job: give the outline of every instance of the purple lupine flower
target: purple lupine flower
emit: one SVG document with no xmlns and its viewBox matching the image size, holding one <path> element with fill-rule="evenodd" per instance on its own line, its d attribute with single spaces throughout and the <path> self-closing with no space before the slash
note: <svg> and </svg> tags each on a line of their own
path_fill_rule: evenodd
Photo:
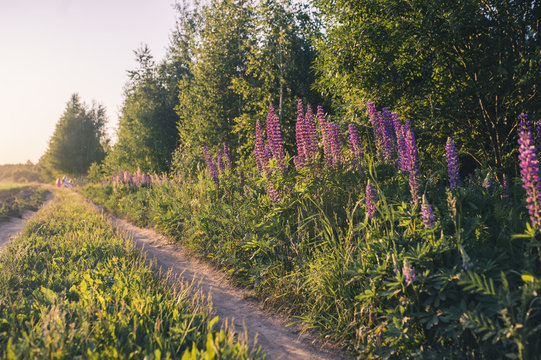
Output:
<svg viewBox="0 0 541 360">
<path fill-rule="evenodd" d="M 225 168 L 223 160 L 223 153 L 221 149 L 218 149 L 217 154 L 217 162 L 219 171 L 222 175 L 224 172 Z"/>
<path fill-rule="evenodd" d="M 332 158 L 332 167 L 335 171 L 337 169 L 341 166 L 342 158 L 342 136 L 340 132 L 340 124 L 328 123 L 327 126 L 327 133 L 330 138 Z"/>
<path fill-rule="evenodd" d="M 280 202 L 280 197 L 277 190 L 271 182 L 269 182 L 266 187 L 266 190 L 271 202 L 272 203 L 276 203 Z"/>
<path fill-rule="evenodd" d="M 210 173 L 210 166 L 211 158 L 209 152 L 208 146 L 205 145 L 203 148 L 203 151 L 206 164 L 209 171 Z"/>
<path fill-rule="evenodd" d="M 225 161 L 226 166 L 228 171 L 231 171 L 232 169 L 232 164 L 229 147 L 225 141 L 223 144 L 223 150 Z"/>
<path fill-rule="evenodd" d="M 406 136 L 409 130 L 410 132 L 411 130 L 411 123 L 409 119 L 405 119 L 404 123 L 402 126 L 402 136 L 404 140 L 405 153 L 404 160 L 405 171 L 409 172 L 410 165 L 409 162 L 410 158 L 408 146 L 406 143 Z"/>
<path fill-rule="evenodd" d="M 267 159 L 272 159 L 272 154 L 270 146 L 267 144 L 265 144 L 264 147 L 264 151 Z"/>
<path fill-rule="evenodd" d="M 258 173 L 264 172 L 267 173 L 268 171 L 268 166 L 269 158 L 265 150 L 265 146 L 263 138 L 263 132 L 259 120 L 256 120 L 256 126 L 255 133 L 256 131 L 255 151 Z"/>
<path fill-rule="evenodd" d="M 455 145 L 454 144 L 450 137 L 449 137 L 446 144 L 446 155 L 448 172 L 450 187 L 452 191 L 456 190 L 460 184 L 460 180 L 458 162 Z"/>
<path fill-rule="evenodd" d="M 403 127 L 401 123 L 397 113 L 392 113 L 392 114 L 397 145 L 398 163 L 398 170 L 403 172 L 407 171 L 406 161 L 407 157 L 407 152 L 404 137 L 403 131 Z"/>
<path fill-rule="evenodd" d="M 285 155 L 282 140 L 281 128 L 280 121 L 274 110 L 272 103 L 269 107 L 269 111 L 267 117 L 267 124 L 268 144 L 273 155 L 276 160 L 278 168 L 282 173 L 286 171 L 285 160 Z"/>
<path fill-rule="evenodd" d="M 462 261 L 462 268 L 465 270 L 467 270 L 473 267 L 473 262 L 468 255 L 462 245 L 459 245 L 459 251 L 461 255 Z"/>
<path fill-rule="evenodd" d="M 415 137 L 412 130 L 408 128 L 405 138 L 406 147 L 408 156 L 407 165 L 408 163 L 409 180 L 410 190 L 412 198 L 412 202 L 417 205 L 420 199 L 420 176 L 418 160 L 418 154 L 416 142 Z"/>
<path fill-rule="evenodd" d="M 305 150 L 304 127 L 304 112 L 303 107 L 302 100 L 299 99 L 297 105 L 297 113 L 296 132 L 296 136 L 297 154 L 298 152 L 297 158 L 297 162 L 301 168 L 304 164 L 305 160 Z"/>
<path fill-rule="evenodd" d="M 210 156 L 208 147 L 204 146 L 203 150 L 205 159 L 207 166 L 208 173 L 213 180 L 218 186 L 218 171 L 215 164 L 213 160 Z M 153 183 L 155 182 L 154 175 L 151 178 L 151 182 Z"/>
<path fill-rule="evenodd" d="M 330 137 L 327 131 L 327 123 L 324 112 L 322 106 L 317 106 L 317 116 L 321 133 L 323 145 L 324 155 L 325 167 L 330 168 L 332 164 L 332 157 Z"/>
<path fill-rule="evenodd" d="M 293 159 L 294 164 L 297 171 L 300 171 L 302 169 L 303 165 L 302 159 L 298 156 L 294 156 Z"/>
<path fill-rule="evenodd" d="M 316 128 L 314 119 L 314 115 L 310 105 L 308 105 L 304 120 L 304 137 L 305 155 L 308 162 L 312 163 L 318 151 L 317 136 Z"/>
<path fill-rule="evenodd" d="M 380 130 L 379 132 L 380 126 L 380 118 L 375 106 L 376 105 L 372 102 L 367 102 L 367 105 L 368 115 L 371 122 L 374 135 L 374 140 L 376 148 L 378 153 L 381 153 L 381 144 L 382 140 L 380 138 Z"/>
<path fill-rule="evenodd" d="M 541 181 L 539 169 L 539 162 L 536 152 L 536 148 L 531 131 L 531 122 L 527 118 L 527 114 L 522 114 L 517 118 L 520 120 L 519 139 L 519 156 L 522 180 L 523 180 L 523 186 L 526 191 L 527 208 L 529 212 L 532 223 L 536 229 L 541 228 Z"/>
<path fill-rule="evenodd" d="M 431 205 L 426 202 L 426 198 L 423 194 L 422 200 L 421 211 L 423 222 L 427 228 L 430 228 L 435 226 L 435 218 L 433 210 Z"/>
<path fill-rule="evenodd" d="M 402 271 L 403 277 L 404 275 L 405 280 L 408 285 L 413 283 L 417 278 L 417 276 L 414 269 L 413 268 L 407 260 L 404 260 Z"/>
<path fill-rule="evenodd" d="M 361 163 L 363 155 L 363 150 L 360 142 L 360 138 L 356 127 L 353 123 L 348 125 L 349 141 L 349 145 L 352 155 L 353 155 L 352 160 L 352 166 L 354 169 L 358 169 Z"/>
<path fill-rule="evenodd" d="M 371 219 L 375 217 L 376 215 L 376 195 L 375 191 L 370 182 L 368 179 L 365 195 L 366 211 L 368 218 Z"/>
<path fill-rule="evenodd" d="M 387 163 L 391 163 L 393 160 L 395 152 L 395 148 L 394 145 L 396 141 L 392 114 L 389 108 L 383 108 L 380 114 L 380 127 L 379 131 L 382 142 L 382 150 L 384 158 Z"/>
</svg>

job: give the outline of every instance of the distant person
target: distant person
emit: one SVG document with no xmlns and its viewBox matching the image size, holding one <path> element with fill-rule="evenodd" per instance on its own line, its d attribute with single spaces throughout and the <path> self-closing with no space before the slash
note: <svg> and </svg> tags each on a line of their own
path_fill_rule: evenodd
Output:
<svg viewBox="0 0 541 360">
<path fill-rule="evenodd" d="M 62 183 L 63 187 L 66 187 L 64 188 L 68 187 L 68 179 L 65 175 L 62 180 Z"/>
<path fill-rule="evenodd" d="M 56 183 L 57 188 L 60 188 L 61 184 L 61 179 L 59 178 L 57 178 Z"/>
</svg>

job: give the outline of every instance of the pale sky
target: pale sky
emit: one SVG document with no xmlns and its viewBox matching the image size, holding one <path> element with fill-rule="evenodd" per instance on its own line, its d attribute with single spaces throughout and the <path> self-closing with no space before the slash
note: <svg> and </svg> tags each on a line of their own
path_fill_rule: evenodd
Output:
<svg viewBox="0 0 541 360">
<path fill-rule="evenodd" d="M 23 163 L 29 160 L 36 163 L 48 146 L 48 142 L 71 94 L 77 92 L 83 101 L 89 104 L 95 100 L 107 108 L 110 133 L 117 125 L 119 112 L 122 102 L 122 90 L 127 78 L 126 70 L 135 69 L 134 52 L 143 43 L 147 43 L 157 61 L 163 58 L 175 20 L 174 0 L 0 0 L 0 163 Z"/>
</svg>

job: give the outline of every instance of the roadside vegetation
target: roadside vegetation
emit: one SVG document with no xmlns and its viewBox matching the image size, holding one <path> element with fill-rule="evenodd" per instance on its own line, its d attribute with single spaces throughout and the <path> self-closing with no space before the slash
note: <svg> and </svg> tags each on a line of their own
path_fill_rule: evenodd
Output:
<svg viewBox="0 0 541 360">
<path fill-rule="evenodd" d="M 0 183 L 0 221 L 9 217 L 22 217 L 22 211 L 27 210 L 37 211 L 39 207 L 44 201 L 48 191 L 38 186 L 32 186 L 17 184 Z"/>
<path fill-rule="evenodd" d="M 243 168 L 232 164 L 227 145 L 202 149 L 207 166 L 189 173 L 184 162 L 168 176 L 150 176 L 140 172 L 119 171 L 108 180 L 82 189 L 85 195 L 139 225 L 154 227 L 230 273 L 239 285 L 251 287 L 266 305 L 288 312 L 308 329 L 315 329 L 325 338 L 341 344 L 361 358 L 446 358 L 479 359 L 507 358 L 533 359 L 541 350 L 541 299 L 541 250 L 538 226 L 539 207 L 530 210 L 541 194 L 537 186 L 532 193 L 526 180 L 504 178 L 501 184 L 489 169 L 479 169 L 466 177 L 460 174 L 457 152 L 451 139 L 442 146 L 446 155 L 437 162 L 424 161 L 428 156 L 417 147 L 413 126 L 387 109 L 378 111 L 369 103 L 371 127 L 359 132 L 355 125 L 347 127 L 347 132 L 337 124 L 327 122 L 321 108 L 317 117 L 300 103 L 297 121 L 297 155 L 293 158 L 285 152 L 281 140 L 281 126 L 272 108 L 267 118 L 266 140 L 260 123 L 256 124 L 255 168 Z M 534 140 L 528 121 L 521 122 L 521 138 L 531 141 L 520 148 L 523 159 Z M 521 168 L 531 172 L 534 165 L 520 161 Z"/>
<path fill-rule="evenodd" d="M 156 273 L 135 248 L 130 240 L 114 232 L 108 220 L 79 197 L 66 191 L 59 193 L 57 198 L 28 223 L 22 235 L 13 241 L 0 256 L 0 355 L 7 359 L 27 358 L 44 359 L 60 358 L 117 359 L 212 359 L 242 359 L 263 358 L 255 354 L 232 333 L 219 327 L 209 308 L 191 287 L 170 276 L 163 277 Z"/>
</svg>

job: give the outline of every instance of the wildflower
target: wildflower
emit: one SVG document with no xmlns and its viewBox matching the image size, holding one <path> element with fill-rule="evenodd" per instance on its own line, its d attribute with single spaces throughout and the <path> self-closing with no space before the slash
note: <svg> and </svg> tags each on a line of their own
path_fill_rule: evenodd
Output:
<svg viewBox="0 0 541 360">
<path fill-rule="evenodd" d="M 394 157 L 395 149 L 393 144 L 397 142 L 396 141 L 394 127 L 392 114 L 389 108 L 383 108 L 380 117 L 380 137 L 382 140 L 382 149 L 385 161 L 388 163 L 391 163 Z"/>
<path fill-rule="evenodd" d="M 271 202 L 272 203 L 276 203 L 280 202 L 280 197 L 277 190 L 271 182 L 270 181 L 266 187 L 266 190 Z"/>
<path fill-rule="evenodd" d="M 458 161 L 455 146 L 451 138 L 448 138 L 446 145 L 446 155 L 448 172 L 450 187 L 452 191 L 456 190 L 459 186 L 460 182 L 459 170 L 458 165 Z"/>
<path fill-rule="evenodd" d="M 462 245 L 459 245 L 459 251 L 461 255 L 462 261 L 462 267 L 465 271 L 466 270 L 470 269 L 474 265 L 470 258 L 466 252 Z"/>
<path fill-rule="evenodd" d="M 366 194 L 365 198 L 366 206 L 366 212 L 369 219 L 371 219 L 375 217 L 376 213 L 376 195 L 375 191 L 370 182 L 370 180 L 368 180 L 366 188 Z"/>
<path fill-rule="evenodd" d="M 217 162 L 219 171 L 220 171 L 223 175 L 225 168 L 223 160 L 223 153 L 221 149 L 218 149 L 217 154 Z"/>
<path fill-rule="evenodd" d="M 332 168 L 336 170 L 341 166 L 342 156 L 342 136 L 340 132 L 340 128 L 339 124 L 327 123 L 327 133 L 329 136 L 332 158 Z"/>
<path fill-rule="evenodd" d="M 404 260 L 402 271 L 402 273 L 404 277 L 407 284 L 412 284 L 417 278 L 415 271 L 407 260 Z"/>
<path fill-rule="evenodd" d="M 422 200 L 421 211 L 423 222 L 427 228 L 430 228 L 435 226 L 435 218 L 433 210 L 431 205 L 426 202 L 426 198 L 423 194 Z"/>
<path fill-rule="evenodd" d="M 317 106 L 317 116 L 322 137 L 324 156 L 325 166 L 329 169 L 332 165 L 332 158 L 331 147 L 330 136 L 327 132 L 327 122 L 323 110 L 323 106 Z"/>
<path fill-rule="evenodd" d="M 273 108 L 272 103 L 269 107 L 269 111 L 267 117 L 267 124 L 268 144 L 271 152 L 274 157 L 281 172 L 285 172 L 286 168 L 284 161 L 285 157 L 283 145 L 282 140 L 281 128 L 280 121 Z"/>
<path fill-rule="evenodd" d="M 254 151 L 255 151 L 258 173 L 264 172 L 267 173 L 268 171 L 268 166 L 269 158 L 267 153 L 265 149 L 265 146 L 263 138 L 263 132 L 259 121 L 257 119 L 255 132 L 256 134 L 255 148 Z"/>
<path fill-rule="evenodd" d="M 296 132 L 297 158 L 296 166 L 297 165 L 302 168 L 304 164 L 305 160 L 305 142 L 304 133 L 305 135 L 304 128 L 304 112 L 303 107 L 302 100 L 299 99 L 297 105 L 297 113 Z"/>
<path fill-rule="evenodd" d="M 209 151 L 207 146 L 204 146 L 203 150 L 205 159 L 206 160 L 207 168 L 209 174 L 217 186 L 219 181 L 218 178 L 218 171 L 215 164 L 213 160 L 210 156 Z M 151 179 L 152 184 L 153 183 L 157 181 L 154 179 Z"/>
<path fill-rule="evenodd" d="M 363 150 L 360 141 L 359 135 L 356 127 L 353 123 L 348 125 L 349 139 L 349 145 L 351 152 L 353 156 L 352 161 L 352 167 L 355 169 L 359 167 L 363 154 Z"/>
<path fill-rule="evenodd" d="M 223 152 L 225 159 L 225 163 L 228 170 L 229 171 L 233 170 L 232 169 L 232 164 L 229 147 L 228 146 L 226 142 L 224 142 L 223 145 Z"/>
<path fill-rule="evenodd" d="M 527 120 L 527 115 L 523 114 L 518 117 L 520 121 L 519 138 L 519 156 L 522 180 L 526 193 L 527 208 L 529 212 L 532 223 L 538 230 L 541 226 L 541 206 L 540 201 L 541 183 L 538 159 L 536 153 L 536 148 L 530 128 L 531 126 L 530 121 Z"/>
<path fill-rule="evenodd" d="M 407 163 L 409 175 L 409 180 L 410 190 L 412 197 L 412 201 L 414 204 L 418 204 L 420 197 L 420 175 L 418 161 L 418 155 L 416 141 L 412 129 L 408 127 L 406 129 L 405 140 L 407 152 Z"/>
<path fill-rule="evenodd" d="M 308 162 L 313 163 L 315 157 L 318 151 L 317 136 L 316 128 L 314 119 L 314 115 L 310 105 L 308 105 L 304 120 L 304 123 L 305 155 Z"/>
<path fill-rule="evenodd" d="M 397 144 L 398 164 L 398 170 L 403 172 L 407 172 L 406 160 L 407 156 L 406 147 L 403 131 L 403 127 L 397 114 L 398 113 L 392 113 L 393 120 L 396 140 Z"/>
</svg>

